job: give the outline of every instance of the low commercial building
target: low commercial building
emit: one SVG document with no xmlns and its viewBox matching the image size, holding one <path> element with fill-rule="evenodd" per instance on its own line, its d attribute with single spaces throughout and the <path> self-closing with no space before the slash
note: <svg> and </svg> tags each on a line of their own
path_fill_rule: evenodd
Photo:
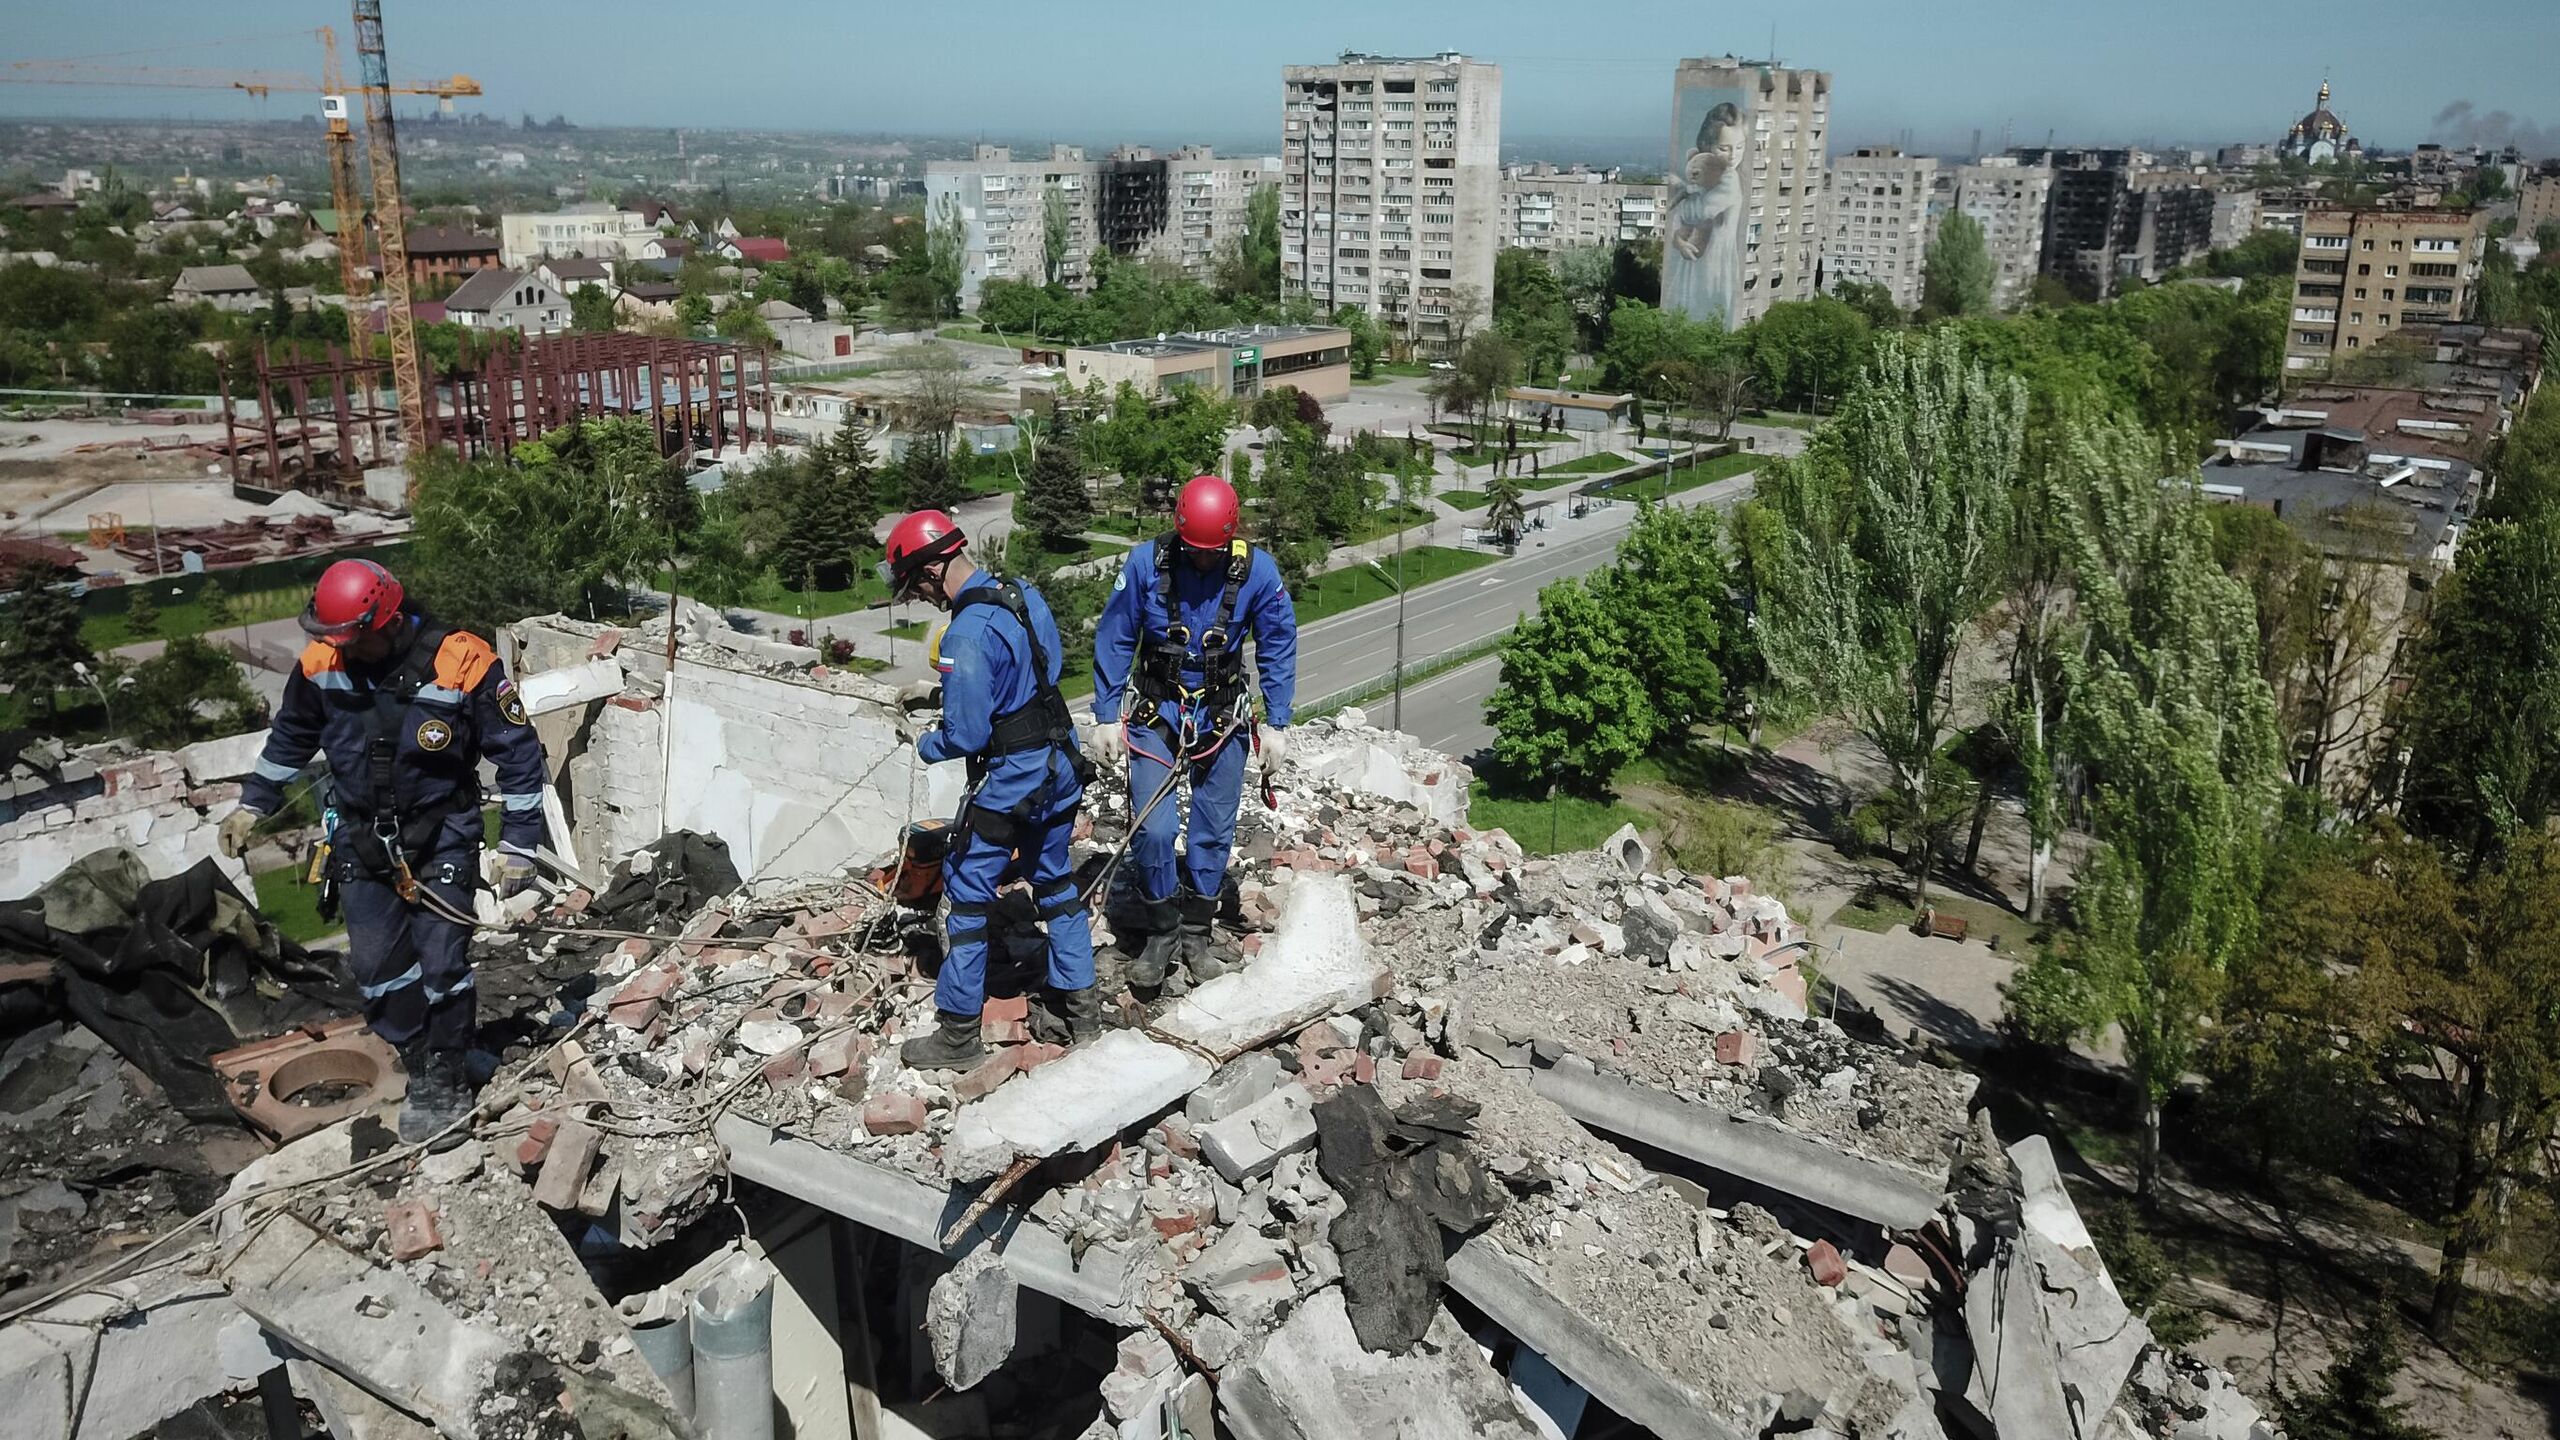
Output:
<svg viewBox="0 0 2560 1440">
<path fill-rule="evenodd" d="M 1631 394 L 1598 393 L 1526 386 L 1510 388 L 1505 394 L 1515 416 L 1539 419 L 1558 429 L 1598 432 L 1606 430 L 1629 419 L 1637 399 Z"/>
<path fill-rule="evenodd" d="M 1097 382 L 1110 391 L 1126 381 L 1151 398 L 1160 398 L 1179 386 L 1197 387 L 1221 396 L 1248 399 L 1284 384 L 1329 405 L 1350 395 L 1349 332 L 1335 327 L 1255 326 L 1116 342 L 1067 350 L 1062 367 L 1061 384 L 1081 388 Z"/>
<path fill-rule="evenodd" d="M 509 268 L 525 269 L 547 258 L 574 256 L 623 258 L 641 256 L 659 236 L 658 223 L 649 213 L 599 202 L 573 205 L 556 212 L 502 214 L 500 218 L 500 262 Z"/>
</svg>

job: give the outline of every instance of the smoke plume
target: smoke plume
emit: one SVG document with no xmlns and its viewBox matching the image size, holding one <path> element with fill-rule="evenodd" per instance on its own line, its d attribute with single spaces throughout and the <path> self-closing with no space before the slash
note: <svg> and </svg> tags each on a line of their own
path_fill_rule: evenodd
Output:
<svg viewBox="0 0 2560 1440">
<path fill-rule="evenodd" d="M 2528 159 L 2560 154 L 2560 126 L 2546 128 L 2502 109 L 2482 113 L 2467 99 L 2448 103 L 2435 117 L 2430 130 L 2430 138 L 2449 145 L 2481 147 L 2496 150 L 2515 145 Z"/>
</svg>

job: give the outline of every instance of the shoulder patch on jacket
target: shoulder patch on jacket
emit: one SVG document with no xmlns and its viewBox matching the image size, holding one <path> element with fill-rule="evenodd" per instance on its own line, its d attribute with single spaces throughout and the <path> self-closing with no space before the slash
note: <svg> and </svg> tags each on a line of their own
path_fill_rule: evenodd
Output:
<svg viewBox="0 0 2560 1440">
<path fill-rule="evenodd" d="M 338 647 L 317 640 L 307 642 L 299 657 L 299 668 L 307 678 L 328 671 L 340 671 L 344 669 L 344 659 Z"/>
<path fill-rule="evenodd" d="M 434 661 L 434 683 L 467 694 L 475 690 L 496 660 L 494 649 L 477 635 L 458 631 L 446 636 Z"/>
</svg>

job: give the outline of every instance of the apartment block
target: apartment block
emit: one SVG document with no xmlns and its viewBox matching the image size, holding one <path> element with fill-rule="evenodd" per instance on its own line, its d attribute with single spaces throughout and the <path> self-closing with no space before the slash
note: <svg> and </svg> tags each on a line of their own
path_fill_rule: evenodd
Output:
<svg viewBox="0 0 2560 1440">
<path fill-rule="evenodd" d="M 1500 171 L 1501 71 L 1452 51 L 1423 59 L 1344 53 L 1335 64 L 1283 67 L 1282 171 L 1283 293 L 1308 297 L 1327 313 L 1345 304 L 1360 306 L 1408 343 L 1435 353 L 1450 348 L 1454 307 L 1466 302 L 1479 320 L 1489 310 L 1494 258 L 1501 232 Z"/>
<path fill-rule="evenodd" d="M 1995 303 L 2001 310 L 2014 310 L 2026 302 L 2041 264 L 2047 213 L 2055 173 L 2047 166 L 2026 164 L 2012 156 L 1999 156 L 1956 167 L 1953 206 L 1980 225 L 1996 268 Z"/>
<path fill-rule="evenodd" d="M 1549 253 L 1581 246 L 1607 246 L 1650 239 L 1658 234 L 1666 191 L 1663 184 L 1626 182 L 1615 168 L 1596 171 L 1579 166 L 1561 170 L 1550 164 L 1506 166 L 1500 185 L 1501 226 L 1499 248 L 1521 248 Z"/>
<path fill-rule="evenodd" d="M 2485 212 L 2474 209 L 2359 209 L 2316 207 L 2306 212 L 2286 349 L 2287 371 L 2320 371 L 2389 340 L 2400 327 L 2462 320 L 2468 311 L 2485 249 Z"/>
<path fill-rule="evenodd" d="M 1208 146 L 1186 146 L 1168 155 L 1143 147 L 1120 147 L 1101 160 L 1090 159 L 1084 147 L 1057 144 L 1042 158 L 1015 159 L 1009 147 L 980 144 L 967 160 L 928 162 L 924 183 L 929 217 L 948 195 L 958 204 L 964 229 L 962 303 L 974 306 L 983 281 L 997 277 L 1042 285 L 1050 279 L 1046 217 L 1053 192 L 1066 216 L 1064 253 L 1057 257 L 1056 279 L 1074 289 L 1090 280 L 1090 258 L 1099 249 L 1119 258 L 1171 262 L 1200 280 L 1209 278 L 1220 246 L 1243 235 L 1252 191 L 1279 178 L 1274 157 L 1217 157 Z"/>
<path fill-rule="evenodd" d="M 2113 293 L 2121 278 L 2155 280 L 2209 251 L 2215 230 L 2215 193 L 2204 178 L 2188 170 L 2153 169 L 2141 150 L 2021 147 L 2008 153 L 2024 165 L 2049 167 L 2052 172 L 2041 266 L 2085 299 L 2102 299 Z"/>
<path fill-rule="evenodd" d="M 1923 255 L 1934 230 L 1930 203 L 1938 182 L 1938 162 L 1934 157 L 1906 155 L 1894 147 L 1861 148 L 1832 161 L 1824 204 L 1830 238 L 1824 264 L 1826 289 L 1850 281 L 1883 285 L 1899 307 L 1912 309 L 1920 303 Z"/>
<path fill-rule="evenodd" d="M 1736 327 L 1755 319 L 1777 301 L 1814 296 L 1826 232 L 1823 220 L 1830 80 L 1827 72 L 1797 70 L 1730 57 L 1680 60 L 1675 73 L 1668 215 L 1664 223 L 1664 306 Z"/>
<path fill-rule="evenodd" d="M 2560 162 L 2546 161 L 2540 169 L 2524 178 L 2518 187 L 2518 234 L 2528 239 L 2533 238 L 2541 224 L 2560 222 Z"/>
</svg>

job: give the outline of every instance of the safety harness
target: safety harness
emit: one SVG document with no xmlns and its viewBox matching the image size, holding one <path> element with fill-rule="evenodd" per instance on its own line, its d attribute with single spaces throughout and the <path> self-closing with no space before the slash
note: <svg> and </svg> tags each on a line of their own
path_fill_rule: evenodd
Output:
<svg viewBox="0 0 2560 1440">
<path fill-rule="evenodd" d="M 1201 683 L 1187 686 L 1182 675 L 1189 663 L 1192 634 L 1182 619 L 1174 587 L 1177 553 L 1183 546 L 1178 534 L 1169 534 L 1156 541 L 1157 592 L 1167 620 L 1163 635 L 1142 634 L 1135 674 L 1139 723 L 1153 723 L 1167 705 L 1191 704 L 1212 712 L 1231 710 L 1244 699 L 1243 646 L 1234 624 L 1239 594 L 1252 569 L 1252 546 L 1243 539 L 1230 540 L 1224 587 L 1215 619 L 1199 636 Z"/>
<path fill-rule="evenodd" d="M 360 800 L 342 792 L 336 797 L 348 823 L 339 828 L 344 846 L 368 875 L 393 883 L 404 899 L 414 899 L 418 881 L 413 868 L 431 852 L 444 821 L 466 805 L 477 808 L 476 784 L 458 784 L 439 802 L 414 808 L 403 805 L 397 788 L 397 755 L 410 707 L 434 675 L 437 659 L 450 630 L 421 621 L 402 656 L 370 686 L 369 732 L 365 751 L 366 795 Z M 453 883 L 455 875 L 440 877 Z"/>
<path fill-rule="evenodd" d="M 990 759 L 1051 748 L 1064 754 L 1080 785 L 1092 783 L 1094 769 L 1077 744 L 1072 717 L 1062 691 L 1051 678 L 1050 659 L 1033 624 L 1020 587 L 1011 580 L 1002 580 L 964 592 L 951 602 L 954 617 L 973 605 L 993 605 L 1007 612 L 1022 629 L 1032 655 L 1033 692 L 1022 705 L 992 717 L 990 742 L 983 753 L 966 757 L 971 798 L 964 808 L 962 830 L 984 834 L 995 844 L 1011 846 L 1019 828 L 1046 810 L 1051 787 L 1047 782 L 1011 811 L 999 811 L 977 804 L 973 797 Z"/>
</svg>

